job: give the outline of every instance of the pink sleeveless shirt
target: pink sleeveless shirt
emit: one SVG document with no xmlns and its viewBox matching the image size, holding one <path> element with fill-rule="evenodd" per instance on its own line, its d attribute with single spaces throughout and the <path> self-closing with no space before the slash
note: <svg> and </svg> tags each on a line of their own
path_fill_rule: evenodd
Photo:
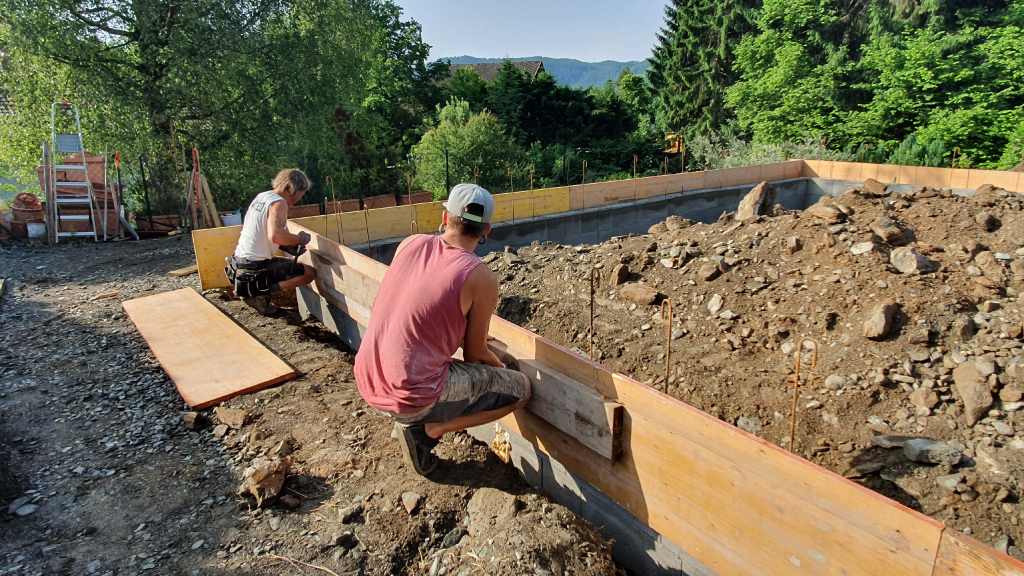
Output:
<svg viewBox="0 0 1024 576">
<path fill-rule="evenodd" d="M 452 354 L 463 344 L 468 320 L 461 310 L 461 291 L 466 278 L 482 261 L 474 253 L 446 244 L 439 236 L 419 235 L 409 242 L 394 259 L 382 282 L 373 306 L 370 321 L 355 359 L 354 374 L 360 394 L 374 408 L 396 413 L 415 413 L 433 404 L 441 394 L 448 374 Z"/>
</svg>

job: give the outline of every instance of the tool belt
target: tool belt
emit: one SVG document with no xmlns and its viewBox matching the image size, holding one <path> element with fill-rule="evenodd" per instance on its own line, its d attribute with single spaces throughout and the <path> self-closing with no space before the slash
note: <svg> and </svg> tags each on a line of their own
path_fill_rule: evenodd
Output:
<svg viewBox="0 0 1024 576">
<path fill-rule="evenodd" d="M 225 274 L 234 287 L 236 296 L 244 298 L 270 295 L 272 282 L 267 267 L 270 260 L 251 261 L 245 260 L 238 260 L 233 256 L 225 259 L 228 265 L 225 269 Z"/>
</svg>

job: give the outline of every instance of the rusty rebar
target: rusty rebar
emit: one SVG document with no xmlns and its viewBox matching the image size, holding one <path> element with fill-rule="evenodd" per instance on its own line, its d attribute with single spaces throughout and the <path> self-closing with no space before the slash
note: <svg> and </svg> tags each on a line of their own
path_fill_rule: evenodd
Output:
<svg viewBox="0 0 1024 576">
<path fill-rule="evenodd" d="M 665 360 L 666 364 L 665 375 L 665 382 L 666 392 L 669 383 L 671 350 L 672 322 L 673 320 L 672 305 L 670 299 L 666 298 L 661 305 L 661 314 L 662 320 L 666 319 L 665 309 L 667 304 L 668 311 L 666 335 L 666 355 Z"/>
<path fill-rule="evenodd" d="M 633 201 L 636 202 L 636 187 L 637 169 L 638 155 L 634 155 L 633 164 Z"/>
<path fill-rule="evenodd" d="M 798 401 L 798 391 L 800 379 L 801 357 L 804 342 L 812 342 L 814 345 L 814 355 L 812 360 L 811 369 L 816 367 L 818 356 L 818 345 L 816 341 L 810 338 L 804 338 L 799 341 L 796 356 L 796 371 L 794 385 L 791 428 L 789 450 L 793 454 Z M 808 386 L 813 378 L 813 374 L 809 376 Z"/>
<path fill-rule="evenodd" d="M 594 335 L 594 307 L 595 285 L 595 279 L 596 281 L 596 286 L 600 288 L 601 280 L 600 271 L 596 268 L 592 268 L 589 275 L 590 283 L 590 331 L 589 335 L 590 355 L 590 359 L 594 361 L 594 345 L 593 341 Z"/>
<path fill-rule="evenodd" d="M 479 166 L 474 166 L 474 185 L 478 184 Z"/>
<path fill-rule="evenodd" d="M 418 222 L 414 220 L 413 219 L 410 223 L 410 231 L 411 235 L 414 235 L 419 234 L 418 226 Z"/>
</svg>

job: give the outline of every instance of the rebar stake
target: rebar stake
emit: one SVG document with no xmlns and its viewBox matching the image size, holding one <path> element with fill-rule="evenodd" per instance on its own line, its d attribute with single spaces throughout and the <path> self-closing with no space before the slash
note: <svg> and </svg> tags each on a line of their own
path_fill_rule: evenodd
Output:
<svg viewBox="0 0 1024 576">
<path fill-rule="evenodd" d="M 795 434 L 795 429 L 797 412 L 798 392 L 800 378 L 801 354 L 804 342 L 810 342 L 814 344 L 814 354 L 811 367 L 813 370 L 816 366 L 818 355 L 818 345 L 816 341 L 810 338 L 804 338 L 799 341 L 796 356 L 796 371 L 794 383 L 794 392 L 793 399 L 791 429 L 789 451 L 793 453 Z M 813 373 L 809 378 L 808 386 L 813 378 Z"/>
<path fill-rule="evenodd" d="M 638 155 L 634 155 L 633 164 L 633 201 L 636 202 L 636 187 L 637 169 Z"/>
<path fill-rule="evenodd" d="M 669 382 L 670 368 L 672 323 L 673 319 L 672 306 L 670 299 L 666 298 L 661 305 L 661 316 L 664 321 L 666 319 L 665 310 L 667 305 L 668 310 L 667 323 L 667 327 L 666 331 L 667 335 L 666 340 L 666 359 L 665 382 L 666 392 Z"/>
<path fill-rule="evenodd" d="M 479 172 L 479 168 L 478 166 L 474 166 L 474 182 L 475 186 L 478 182 L 477 183 Z"/>
<path fill-rule="evenodd" d="M 418 226 L 418 222 L 414 220 L 410 222 L 410 229 L 411 235 L 415 235 L 419 234 Z"/>
<path fill-rule="evenodd" d="M 332 207 L 337 213 L 338 209 L 334 192 L 333 179 L 329 176 L 325 176 L 325 184 L 331 184 L 332 198 Z M 329 229 L 328 211 L 325 208 L 325 232 L 330 239 Z M 340 232 L 339 234 L 339 243 L 341 243 Z M 337 225 L 337 218 L 335 218 L 336 222 Z M 326 191 L 325 193 L 325 199 L 326 197 Z"/>
<path fill-rule="evenodd" d="M 594 346 L 593 342 L 594 332 L 594 307 L 595 281 L 596 279 L 596 286 L 600 288 L 601 278 L 599 270 L 595 268 L 592 268 L 589 275 L 590 279 L 590 333 L 589 337 L 590 351 L 590 359 L 594 361 Z"/>
</svg>

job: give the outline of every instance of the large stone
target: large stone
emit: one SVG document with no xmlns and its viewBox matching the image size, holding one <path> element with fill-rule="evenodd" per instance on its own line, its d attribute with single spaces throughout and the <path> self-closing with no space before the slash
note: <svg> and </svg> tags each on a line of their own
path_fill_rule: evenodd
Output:
<svg viewBox="0 0 1024 576">
<path fill-rule="evenodd" d="M 890 331 L 893 317 L 897 309 L 897 303 L 892 299 L 888 299 L 876 306 L 869 318 L 863 324 L 863 333 L 866 338 L 876 340 L 884 339 Z"/>
<path fill-rule="evenodd" d="M 622 263 L 615 266 L 611 273 L 611 281 L 614 287 L 625 283 L 630 273 L 630 271 L 627 265 Z"/>
<path fill-rule="evenodd" d="M 222 424 L 226 425 L 233 429 L 240 429 L 244 426 L 246 418 L 246 411 L 241 409 L 233 409 L 221 407 L 215 408 L 215 413 Z"/>
<path fill-rule="evenodd" d="M 805 211 L 806 215 L 823 220 L 827 223 L 834 224 L 842 222 L 844 218 L 843 213 L 833 205 L 824 203 L 819 201 L 819 202 L 809 207 Z"/>
<path fill-rule="evenodd" d="M 514 495 L 492 488 L 479 488 L 468 503 L 467 508 L 469 519 L 468 531 L 472 537 L 499 531 L 514 519 L 516 512 L 516 499 Z"/>
<path fill-rule="evenodd" d="M 895 223 L 892 219 L 885 215 L 882 215 L 873 222 L 870 227 L 871 231 L 884 242 L 891 245 L 900 245 L 905 244 L 907 240 L 903 232 Z"/>
<path fill-rule="evenodd" d="M 921 255 L 914 247 L 903 247 L 894 249 L 890 255 L 890 261 L 902 274 L 919 274 L 933 272 L 938 269 L 938 264 Z"/>
<path fill-rule="evenodd" d="M 875 179 L 869 178 L 864 183 L 862 189 L 865 194 L 878 197 L 886 196 L 887 190 L 887 186 Z"/>
<path fill-rule="evenodd" d="M 750 191 L 743 199 L 740 203 L 736 213 L 735 220 L 740 221 L 747 220 L 759 215 L 770 215 L 774 206 L 776 200 L 777 194 L 774 188 L 767 182 L 761 182 Z"/>
<path fill-rule="evenodd" d="M 722 308 L 724 304 L 724 298 L 718 294 L 714 294 L 711 298 L 708 303 L 708 310 L 711 315 L 716 315 Z"/>
<path fill-rule="evenodd" d="M 826 378 L 825 383 L 825 387 L 830 390 L 835 391 L 842 389 L 846 384 L 846 379 L 840 375 L 832 374 Z"/>
<path fill-rule="evenodd" d="M 922 463 L 956 465 L 961 460 L 961 455 L 960 451 L 943 442 L 922 438 L 914 438 L 903 443 L 903 452 L 905 457 L 912 461 Z"/>
<path fill-rule="evenodd" d="M 1005 403 L 1018 402 L 1024 397 L 1024 393 L 1014 385 L 1007 385 L 999 393 L 1000 400 Z"/>
<path fill-rule="evenodd" d="M 987 231 L 991 232 L 998 228 L 999 222 L 990 212 L 980 212 L 975 217 L 975 221 Z"/>
<path fill-rule="evenodd" d="M 877 246 L 874 242 L 863 242 L 852 245 L 850 250 L 853 255 L 857 256 L 877 251 L 876 250 Z"/>
<path fill-rule="evenodd" d="M 930 388 L 921 387 L 910 394 L 909 400 L 916 408 L 926 408 L 931 409 L 935 407 L 939 400 L 938 395 Z"/>
<path fill-rule="evenodd" d="M 987 378 L 974 362 L 964 362 L 953 370 L 953 378 L 958 392 L 964 404 L 964 415 L 968 425 L 973 426 L 980 419 L 985 416 L 993 401 Z"/>
<path fill-rule="evenodd" d="M 275 460 L 257 465 L 255 461 L 251 472 L 244 480 L 237 492 L 241 496 L 248 494 L 255 498 L 258 506 L 266 504 L 272 504 L 280 495 L 283 488 L 286 476 L 290 470 L 290 461 L 286 460 Z"/>
<path fill-rule="evenodd" d="M 994 360 L 985 356 L 978 356 L 973 359 L 974 364 L 976 365 L 981 375 L 987 377 L 996 372 L 996 364 Z"/>
<path fill-rule="evenodd" d="M 641 305 L 650 305 L 654 303 L 658 295 L 658 291 L 646 285 L 637 283 L 628 283 L 623 285 L 619 289 L 619 297 L 626 299 Z"/>
<path fill-rule="evenodd" d="M 677 215 L 671 215 L 664 221 L 667 231 L 672 232 L 681 230 L 694 225 L 695 221 L 681 217 Z"/>
<path fill-rule="evenodd" d="M 709 262 L 700 266 L 697 273 L 700 279 L 706 281 L 712 281 L 720 275 L 721 271 L 717 265 Z"/>
<path fill-rule="evenodd" d="M 406 492 L 401 495 L 401 499 L 403 506 L 409 514 L 412 514 L 421 501 L 421 496 L 414 492 Z"/>
<path fill-rule="evenodd" d="M 972 318 L 966 315 L 959 315 L 954 321 L 952 329 L 953 335 L 963 341 L 971 340 L 976 332 L 976 326 Z"/>
<path fill-rule="evenodd" d="M 974 259 L 975 263 L 983 272 L 988 279 L 1000 284 L 1006 281 L 1006 277 L 1002 265 L 991 251 L 986 250 L 978 253 Z"/>
</svg>

